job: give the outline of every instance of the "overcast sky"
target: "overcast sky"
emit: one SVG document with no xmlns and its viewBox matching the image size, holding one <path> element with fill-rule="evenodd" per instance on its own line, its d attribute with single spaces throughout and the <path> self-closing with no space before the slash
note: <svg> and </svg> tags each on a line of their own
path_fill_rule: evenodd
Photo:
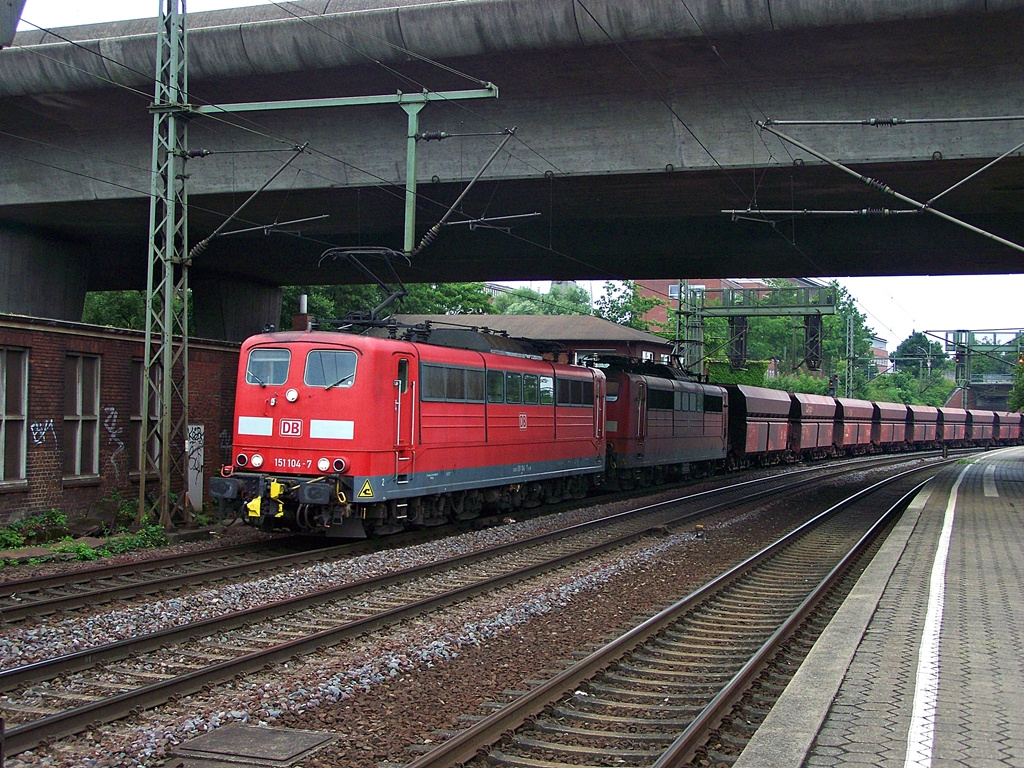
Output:
<svg viewBox="0 0 1024 768">
<path fill-rule="evenodd" d="M 1024 328 L 1024 275 L 992 276 L 898 277 L 839 279 L 856 299 L 869 324 L 879 336 L 888 340 L 890 351 L 913 331 L 966 329 L 971 330 Z M 80 0 L 27 0 L 19 29 L 32 29 L 26 21 L 45 28 L 134 18 L 156 17 L 161 3 L 118 0 L 87 2 Z M 188 0 L 186 10 L 194 12 L 257 4 L 235 0 Z M 702 275 L 664 275 L 665 278 L 700 278 Z"/>
</svg>

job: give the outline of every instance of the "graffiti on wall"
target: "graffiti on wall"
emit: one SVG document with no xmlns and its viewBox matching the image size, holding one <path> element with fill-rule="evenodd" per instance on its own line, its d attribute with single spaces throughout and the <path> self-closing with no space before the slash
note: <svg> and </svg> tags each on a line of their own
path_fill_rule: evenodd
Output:
<svg viewBox="0 0 1024 768">
<path fill-rule="evenodd" d="M 119 416 L 115 408 L 109 406 L 104 409 L 105 416 L 103 424 L 111 440 L 117 447 L 110 456 L 109 460 L 114 469 L 117 480 L 120 481 L 122 476 L 121 469 L 117 460 L 119 455 L 125 452 L 125 444 L 120 437 L 124 427 L 118 425 Z"/>
<path fill-rule="evenodd" d="M 40 445 L 44 444 L 48 433 L 52 436 L 54 443 L 54 447 L 56 448 L 57 439 L 55 431 L 53 419 L 45 419 L 47 420 L 34 422 L 30 424 L 30 430 L 33 441 L 36 445 Z"/>
</svg>

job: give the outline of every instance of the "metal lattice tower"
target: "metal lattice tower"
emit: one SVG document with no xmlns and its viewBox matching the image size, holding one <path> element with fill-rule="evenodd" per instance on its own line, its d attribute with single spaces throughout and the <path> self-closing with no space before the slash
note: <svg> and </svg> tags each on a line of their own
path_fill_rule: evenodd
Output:
<svg viewBox="0 0 1024 768">
<path fill-rule="evenodd" d="M 854 374 L 856 361 L 855 332 L 854 320 L 853 315 L 848 315 L 846 325 L 846 348 L 847 366 L 845 386 L 845 397 L 852 398 L 854 394 Z"/>
<path fill-rule="evenodd" d="M 184 0 L 161 0 L 157 38 L 155 98 L 150 110 L 153 115 L 152 174 L 147 292 L 147 311 L 142 396 L 143 427 L 140 431 L 140 476 L 139 517 L 141 521 L 147 502 L 147 482 L 157 477 L 158 491 L 155 500 L 161 526 L 171 526 L 177 517 L 188 523 L 191 517 L 184 502 L 186 482 L 186 445 L 188 414 L 188 304 L 187 179 L 186 175 L 188 106 L 186 39 Z M 173 499 L 172 484 L 180 485 L 181 493 Z"/>
</svg>

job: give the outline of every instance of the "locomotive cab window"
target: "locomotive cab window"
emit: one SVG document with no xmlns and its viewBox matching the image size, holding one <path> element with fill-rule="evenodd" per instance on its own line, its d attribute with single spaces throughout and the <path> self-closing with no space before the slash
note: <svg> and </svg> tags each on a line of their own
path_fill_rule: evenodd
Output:
<svg viewBox="0 0 1024 768">
<path fill-rule="evenodd" d="M 710 413 L 719 413 L 723 412 L 723 398 L 718 395 L 705 394 L 703 398 L 704 406 L 704 411 Z"/>
<path fill-rule="evenodd" d="M 307 386 L 328 388 L 348 388 L 352 386 L 355 380 L 356 368 L 356 353 L 345 350 L 313 350 L 307 355 L 304 377 L 304 381 Z"/>
<path fill-rule="evenodd" d="M 606 401 L 610 403 L 618 401 L 619 393 L 619 381 L 611 379 L 609 379 L 606 384 Z"/>
<path fill-rule="evenodd" d="M 251 350 L 247 364 L 245 378 L 247 383 L 261 386 L 276 385 L 282 385 L 287 381 L 290 358 L 290 351 L 286 349 L 277 349 L 258 348 Z"/>
</svg>

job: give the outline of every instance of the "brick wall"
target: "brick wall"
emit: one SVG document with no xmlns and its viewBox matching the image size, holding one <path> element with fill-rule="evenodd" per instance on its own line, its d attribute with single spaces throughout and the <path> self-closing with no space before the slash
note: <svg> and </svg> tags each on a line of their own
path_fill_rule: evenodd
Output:
<svg viewBox="0 0 1024 768">
<path fill-rule="evenodd" d="M 0 525 L 55 508 L 72 518 L 87 513 L 93 505 L 116 492 L 129 499 L 138 495 L 138 474 L 132 471 L 131 456 L 136 453 L 129 438 L 135 382 L 144 352 L 144 335 L 138 332 L 13 315 L 0 315 L 0 347 L 28 350 L 28 388 L 25 480 L 0 482 Z M 208 479 L 228 458 L 223 437 L 230 441 L 238 351 L 237 344 L 192 340 L 189 349 L 190 424 L 204 424 L 204 478 Z M 98 473 L 71 478 L 64 475 L 65 417 L 65 368 L 67 355 L 86 355 L 100 358 Z"/>
</svg>

